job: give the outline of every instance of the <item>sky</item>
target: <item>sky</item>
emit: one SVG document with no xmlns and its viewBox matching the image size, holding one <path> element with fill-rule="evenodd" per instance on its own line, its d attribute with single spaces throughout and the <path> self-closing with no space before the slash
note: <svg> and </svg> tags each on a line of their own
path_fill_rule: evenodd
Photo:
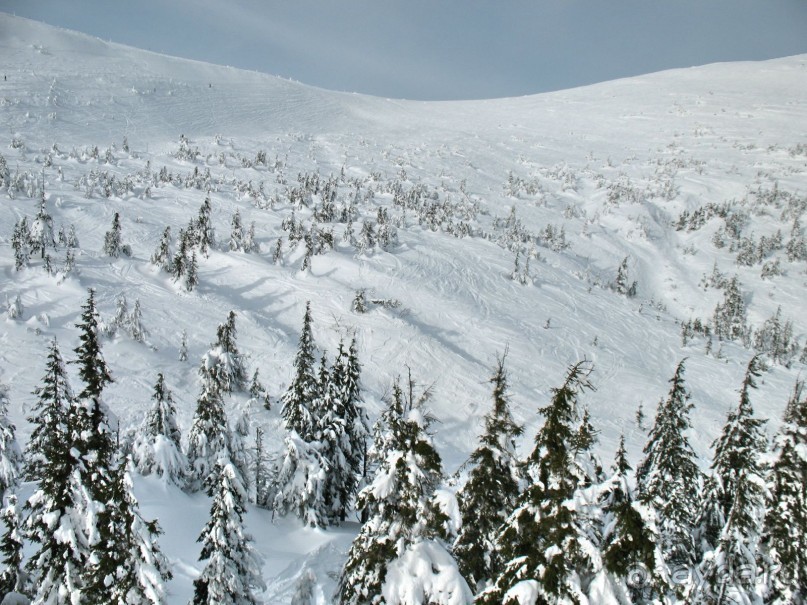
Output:
<svg viewBox="0 0 807 605">
<path fill-rule="evenodd" d="M 229 0 L 139 0 L 130 3 L 105 0 L 0 0 L 1 11 L 84 32 L 104 39 L 162 53 L 273 74 L 323 88 L 385 97 L 430 100 L 497 98 L 557 90 L 667 69 L 725 61 L 760 60 L 807 53 L 807 0 Z"/>
</svg>

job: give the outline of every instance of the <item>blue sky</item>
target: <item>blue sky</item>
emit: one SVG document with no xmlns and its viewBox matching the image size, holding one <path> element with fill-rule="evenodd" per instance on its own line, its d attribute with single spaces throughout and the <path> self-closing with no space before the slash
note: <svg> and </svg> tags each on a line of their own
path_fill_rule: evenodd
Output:
<svg viewBox="0 0 807 605">
<path fill-rule="evenodd" d="M 665 69 L 725 61 L 766 59 L 807 52 L 807 0 L 405 0 L 139 0 L 130 3 L 107 0 L 0 0 L 1 10 L 149 50 L 279 75 L 324 88 L 391 97 L 430 100 L 516 96 L 572 87 Z"/>
</svg>

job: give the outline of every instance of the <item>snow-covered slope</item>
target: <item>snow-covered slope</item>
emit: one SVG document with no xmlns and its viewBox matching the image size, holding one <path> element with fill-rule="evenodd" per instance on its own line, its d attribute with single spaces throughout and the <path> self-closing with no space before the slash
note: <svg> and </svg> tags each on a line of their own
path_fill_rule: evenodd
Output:
<svg viewBox="0 0 807 605">
<path fill-rule="evenodd" d="M 585 397 L 601 434 L 599 452 L 609 461 L 622 431 L 635 463 L 646 438 L 633 421 L 640 404 L 650 420 L 677 362 L 688 356 L 687 378 L 695 403 L 693 445 L 704 456 L 733 403 L 751 352 L 740 343 L 714 343 L 711 356 L 701 335 L 682 346 L 680 323 L 696 317 L 709 321 L 723 291 L 702 284 L 716 266 L 727 277 L 738 275 L 752 327 L 758 328 L 781 307 L 802 347 L 807 339 L 806 263 L 773 248 L 762 262 L 739 266 L 736 252 L 713 243 L 725 220 L 715 215 L 696 230 L 675 230 L 681 212 L 728 202 L 744 216 L 743 237 L 772 237 L 779 228 L 787 244 L 794 218 L 807 210 L 807 56 L 679 70 L 539 96 L 485 101 L 429 103 L 396 101 L 324 91 L 274 77 L 156 55 L 0 14 L 0 150 L 16 183 L 0 202 L 0 299 L 20 297 L 25 309 L 23 319 L 0 321 L 0 382 L 10 385 L 11 414 L 23 442 L 31 429 L 25 419 L 42 372 L 48 339 L 57 336 L 65 353 L 77 345 L 76 323 L 88 287 L 96 288 L 101 315 L 112 316 L 118 296 L 141 301 L 147 345 L 121 336 L 105 341 L 104 353 L 116 380 L 104 396 L 124 427 L 141 422 L 158 372 L 163 372 L 177 399 L 183 431 L 188 429 L 198 393 L 197 363 L 231 308 L 237 312 L 240 346 L 276 401 L 287 385 L 306 300 L 312 302 L 316 343 L 332 355 L 341 337 L 358 336 L 367 407 L 374 418 L 394 377 L 410 370 L 419 384 L 433 385 L 436 440 L 450 474 L 460 467 L 473 447 L 490 400 L 488 378 L 497 355 L 506 351 L 515 416 L 526 425 L 525 450 L 540 421 L 537 412 L 570 364 L 584 358 L 594 361 L 596 392 Z M 273 263 L 272 251 L 292 210 L 308 224 L 321 193 L 297 207 L 288 198 L 300 175 L 334 176 L 337 206 L 357 198 L 356 233 L 383 208 L 397 225 L 398 245 L 359 252 L 342 238 L 346 223 L 320 224 L 334 233 L 335 250 L 314 257 L 311 271 L 301 271 L 305 245 L 285 249 L 282 264 Z M 265 557 L 270 602 L 287 602 L 301 556 L 320 549 L 310 564 L 325 584 L 355 528 L 320 533 L 255 509 L 248 520 Z M 197 554 L 195 540 L 207 514 L 208 503 L 143 479 L 137 484 L 146 512 L 162 519 L 165 549 L 175 564 L 171 603 L 188 601 Z M 43 174 L 47 205 L 57 227 L 74 225 L 80 244 L 75 274 L 47 275 L 39 259 L 17 272 L 9 239 L 18 219 L 35 216 Z M 148 261 L 167 225 L 176 234 L 196 215 L 209 187 L 220 246 L 199 262 L 200 286 L 190 293 Z M 774 431 L 793 382 L 803 367 L 796 355 L 790 368 L 774 363 L 761 381 L 753 403 Z M 511 279 L 516 248 L 505 232 L 511 208 L 532 241 L 521 246 L 520 262 L 533 251 L 527 285 Z M 231 219 L 237 209 L 246 225 L 254 221 L 260 255 L 226 251 Z M 102 254 L 103 239 L 117 211 L 132 257 L 112 259 Z M 273 450 L 283 442 L 276 408 L 251 410 L 252 422 L 269 428 Z M 357 314 L 350 307 L 358 289 L 401 305 Z M 609 288 L 624 257 L 638 296 L 629 299 Z M 426 202 L 448 216 L 432 229 L 424 215 Z M 420 207 L 404 210 L 393 201 L 420 191 Z M 188 333 L 189 362 L 177 361 L 182 330 Z M 761 278 L 761 265 L 777 259 L 782 274 Z M 156 178 L 162 167 L 177 178 L 163 183 Z M 568 248 L 545 230 L 564 231 Z M 56 270 L 63 264 L 63 248 L 52 257 Z M 471 235 L 454 237 L 462 222 Z M 244 399 L 227 402 L 233 412 Z"/>
</svg>

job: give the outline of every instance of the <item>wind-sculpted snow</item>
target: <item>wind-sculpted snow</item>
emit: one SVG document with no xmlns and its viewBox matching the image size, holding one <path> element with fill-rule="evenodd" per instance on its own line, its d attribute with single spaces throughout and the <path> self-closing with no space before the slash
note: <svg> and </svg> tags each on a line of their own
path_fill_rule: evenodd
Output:
<svg viewBox="0 0 807 605">
<path fill-rule="evenodd" d="M 798 349 L 785 363 L 771 363 L 752 396 L 756 411 L 774 432 L 795 379 L 806 368 L 799 358 L 806 343 L 805 259 L 787 256 L 795 220 L 807 227 L 807 56 L 679 70 L 539 96 L 485 101 L 420 103 L 329 92 L 266 75 L 165 57 L 0 14 L 0 156 L 0 275 L 0 303 L 20 298 L 23 316 L 0 320 L 0 382 L 9 386 L 10 416 L 23 443 L 30 433 L 29 415 L 51 337 L 56 336 L 67 359 L 72 359 L 81 307 L 91 286 L 103 321 L 113 317 L 119 295 L 141 305 L 144 343 L 120 331 L 102 344 L 114 381 L 103 394 L 123 433 L 142 424 L 158 372 L 174 394 L 178 424 L 186 440 L 199 392 L 199 364 L 216 339 L 216 327 L 234 310 L 248 374 L 258 368 L 273 409 L 239 392 L 224 403 L 232 423 L 245 410 L 253 427 L 265 428 L 269 458 L 278 463 L 284 440 L 278 400 L 287 387 L 306 301 L 311 301 L 315 345 L 332 360 L 340 340 L 357 336 L 365 405 L 375 421 L 395 377 L 410 372 L 419 386 L 433 386 L 428 408 L 438 420 L 430 430 L 455 488 L 492 402 L 488 380 L 505 350 L 514 418 L 526 427 L 519 449 L 526 454 L 542 421 L 538 413 L 571 363 L 592 360 L 594 391 L 582 397 L 600 434 L 597 451 L 610 461 L 621 432 L 634 465 L 647 438 L 634 419 L 641 404 L 649 425 L 676 365 L 687 356 L 687 382 L 694 406 L 691 444 L 703 460 L 739 390 L 756 331 L 780 308 Z M 269 602 L 285 603 L 313 574 L 317 599 L 328 599 L 355 525 L 332 531 L 301 528 L 295 519 L 273 517 L 272 512 L 251 507 L 245 520 L 265 563 Z M 210 507 L 205 495 L 187 495 L 153 477 L 134 479 L 144 515 L 160 517 L 163 550 L 174 566 L 168 602 L 187 603 L 200 568 L 197 539 Z M 198 285 L 192 289 L 149 261 L 168 226 L 176 254 L 180 234 L 196 216 L 209 195 L 216 241 L 207 254 L 198 252 Z M 709 325 L 725 289 L 707 284 L 715 266 L 728 279 L 737 274 L 747 313 L 748 342 L 710 340 L 697 332 L 682 345 L 682 322 L 698 319 Z M 48 248 L 50 275 L 39 252 L 15 270 L 14 226 L 37 215 L 44 177 L 44 200 L 56 232 L 74 227 L 78 240 L 73 271 L 66 271 L 67 245 Z M 245 228 L 255 222 L 257 253 L 229 251 L 230 227 L 236 210 Z M 131 256 L 105 256 L 104 239 L 117 211 Z M 728 207 L 692 228 L 675 229 L 681 217 L 711 203 Z M 745 264 L 736 262 L 740 251 L 778 231 L 782 241 Z M 362 244 L 364 222 L 397 235 L 397 242 Z M 624 258 L 637 295 L 619 294 L 614 282 Z M 326 190 L 334 192 L 335 215 L 322 218 Z M 292 211 L 303 232 L 298 242 L 289 242 Z M 366 291 L 367 312 L 351 308 L 358 290 Z M 183 330 L 187 333 L 188 361 L 178 360 Z M 527 602 L 532 588 L 527 582 L 512 591 Z M 781 270 L 762 276 L 762 267 L 777 260 Z M 732 220 L 744 224 L 737 239 L 730 235 Z M 283 238 L 281 260 L 272 259 L 278 239 Z M 517 251 L 521 270 L 512 280 Z"/>
</svg>

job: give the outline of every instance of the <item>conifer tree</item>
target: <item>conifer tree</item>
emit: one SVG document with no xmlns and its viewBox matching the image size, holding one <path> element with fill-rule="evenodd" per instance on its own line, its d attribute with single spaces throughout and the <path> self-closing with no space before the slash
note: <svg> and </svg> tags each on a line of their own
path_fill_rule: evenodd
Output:
<svg viewBox="0 0 807 605">
<path fill-rule="evenodd" d="M 331 521 L 330 511 L 325 502 L 325 483 L 330 469 L 327 461 L 322 454 L 322 443 L 304 440 L 292 429 L 285 437 L 283 458 L 278 469 L 274 487 L 275 495 L 273 503 L 274 510 L 282 516 L 292 512 L 306 525 L 312 527 L 326 527 Z"/>
<path fill-rule="evenodd" d="M 121 239 L 121 229 L 119 213 L 116 212 L 113 217 L 111 229 L 105 233 L 103 250 L 106 255 L 112 257 L 116 258 L 120 256 L 122 250 Z"/>
<path fill-rule="evenodd" d="M 521 435 L 523 430 L 514 420 L 510 411 L 504 357 L 499 358 L 495 372 L 489 381 L 493 386 L 493 408 L 485 417 L 485 429 L 480 439 L 480 443 L 469 459 L 473 465 L 466 483 L 457 496 L 464 524 L 452 548 L 461 572 L 471 587 L 478 589 L 501 572 L 501 561 L 496 546 L 496 538 L 500 527 L 512 512 L 519 494 L 521 477 L 516 454 L 515 438 Z"/>
<path fill-rule="evenodd" d="M 260 246 L 255 237 L 255 223 L 253 220 L 250 225 L 244 238 L 243 247 L 244 251 L 248 253 L 255 253 L 260 252 Z"/>
<path fill-rule="evenodd" d="M 396 380 L 385 417 L 387 421 L 382 443 L 375 444 L 377 451 L 384 453 L 373 481 L 359 493 L 358 507 L 370 507 L 371 515 L 353 542 L 339 580 L 337 598 L 340 605 L 356 605 L 370 603 L 397 605 L 405 603 L 454 604 L 467 604 L 471 602 L 471 592 L 443 542 L 447 537 L 446 516 L 433 499 L 434 491 L 442 477 L 442 463 L 427 431 L 433 419 L 423 408 L 424 397 L 414 400 L 413 383 L 410 376 L 408 398 Z"/>
<path fill-rule="evenodd" d="M 667 398 L 659 404 L 654 425 L 649 434 L 649 439 L 644 448 L 645 457 L 638 468 L 637 477 L 640 501 L 656 510 L 661 548 L 667 564 L 689 566 L 694 562 L 695 552 L 692 531 L 696 518 L 701 474 L 696 462 L 696 457 L 685 433 L 692 426 L 689 414 L 693 406 L 684 382 L 684 359 L 677 366 Z"/>
<path fill-rule="evenodd" d="M 167 272 L 171 272 L 173 265 L 173 259 L 170 247 L 171 241 L 171 230 L 170 226 L 167 226 L 163 233 L 157 248 L 152 255 L 150 261 L 156 266 Z"/>
<path fill-rule="evenodd" d="M 774 457 L 768 478 L 769 495 L 763 533 L 763 543 L 772 572 L 772 576 L 766 601 L 778 605 L 807 602 L 807 396 L 803 381 L 797 381 L 792 395 L 787 404 L 783 423 L 774 441 Z"/>
<path fill-rule="evenodd" d="M 210 196 L 208 195 L 205 199 L 199 210 L 198 217 L 194 226 L 196 234 L 196 239 L 201 253 L 207 256 L 210 247 L 215 246 L 215 232 L 212 226 L 212 218 L 211 220 L 212 210 Z"/>
<path fill-rule="evenodd" d="M 185 278 L 185 287 L 188 292 L 193 291 L 198 284 L 198 263 L 195 249 L 193 250 L 187 263 Z"/>
<path fill-rule="evenodd" d="M 165 384 L 164 375 L 159 373 L 152 397 L 153 404 L 136 436 L 132 449 L 133 461 L 138 471 L 143 475 L 155 474 L 167 481 L 178 485 L 182 484 L 187 466 L 187 460 L 182 451 L 180 443 L 181 434 L 176 422 L 176 410 L 171 392 Z"/>
<path fill-rule="evenodd" d="M 26 590 L 26 575 L 22 568 L 23 556 L 23 535 L 20 514 L 18 507 L 16 495 L 11 494 L 5 497 L 5 505 L 0 515 L 4 528 L 0 543 L 0 551 L 4 568 L 0 574 L 0 602 L 10 593 L 24 594 Z"/>
<path fill-rule="evenodd" d="M 499 535 L 497 547 L 505 564 L 493 584 L 479 595 L 477 602 L 487 605 L 515 602 L 526 590 L 541 603 L 578 603 L 585 599 L 583 584 L 592 577 L 600 564 L 593 536 L 589 535 L 585 520 L 573 503 L 574 494 L 586 481 L 585 471 L 575 462 L 575 426 L 578 421 L 577 400 L 581 392 L 592 387 L 588 379 L 591 369 L 587 362 L 579 362 L 569 369 L 562 387 L 553 389 L 551 403 L 540 409 L 545 421 L 535 438 L 535 447 L 525 463 L 530 483 L 518 499 L 516 508 L 506 521 Z"/>
<path fill-rule="evenodd" d="M 759 377 L 759 358 L 755 355 L 748 364 L 737 409 L 731 411 L 721 434 L 713 445 L 715 452 L 712 464 L 712 474 L 708 481 L 701 506 L 700 523 L 696 534 L 701 537 L 699 546 L 704 553 L 701 566 L 707 592 L 702 596 L 707 603 L 713 595 L 731 596 L 742 601 L 753 599 L 753 588 L 747 581 L 755 581 L 739 570 L 756 569 L 762 520 L 765 505 L 763 455 L 767 448 L 767 441 L 762 431 L 764 421 L 753 417 L 754 412 L 751 403 L 750 390 L 756 388 L 755 378 Z"/>
<path fill-rule="evenodd" d="M 254 593 L 265 588 L 260 575 L 261 561 L 252 544 L 252 538 L 244 531 L 243 516 L 245 511 L 246 493 L 238 473 L 231 463 L 216 466 L 210 518 L 197 541 L 203 543 L 199 561 L 207 561 L 200 575 L 194 582 L 194 592 L 193 605 L 256 605 L 258 601 Z"/>
<path fill-rule="evenodd" d="M 230 393 L 234 391 L 245 391 L 247 387 L 247 374 L 245 356 L 240 353 L 236 344 L 237 334 L 235 323 L 236 316 L 235 312 L 231 310 L 225 323 L 218 326 L 217 331 L 217 340 L 202 360 L 206 370 L 206 374 L 217 383 L 220 391 L 224 393 Z"/>
<path fill-rule="evenodd" d="M 48 213 L 45 207 L 45 195 L 43 190 L 40 200 L 38 212 L 31 224 L 29 235 L 30 250 L 34 253 L 39 252 L 41 257 L 44 258 L 49 247 L 52 248 L 56 246 L 56 241 L 54 234 L 53 219 Z"/>
<path fill-rule="evenodd" d="M 200 368 L 201 390 L 192 424 L 189 432 L 187 456 L 188 460 L 188 488 L 192 491 L 197 491 L 205 487 L 209 488 L 212 481 L 216 481 L 216 463 L 227 464 L 231 463 L 230 444 L 230 433 L 219 383 L 215 378 L 208 373 L 204 362 Z"/>
<path fill-rule="evenodd" d="M 281 399 L 282 404 L 281 412 L 287 431 L 294 431 L 304 440 L 308 441 L 313 437 L 316 429 L 316 420 L 313 414 L 312 406 L 319 395 L 319 387 L 314 368 L 314 358 L 315 345 L 313 340 L 310 302 L 307 302 L 297 352 L 293 364 L 295 372 L 291 383 Z"/>
<path fill-rule="evenodd" d="M 237 209 L 232 218 L 230 239 L 229 244 L 229 249 L 232 251 L 242 251 L 244 248 L 244 243 L 245 235 L 243 226 L 241 220 L 240 212 Z"/>
<path fill-rule="evenodd" d="M 669 578 L 660 548 L 656 532 L 654 511 L 636 499 L 629 482 L 630 466 L 628 462 L 622 435 L 616 456 L 612 475 L 601 487 L 599 501 L 603 514 L 601 548 L 604 569 L 615 577 L 620 585 L 628 591 L 633 603 L 648 602 L 663 598 L 669 587 Z"/>
<path fill-rule="evenodd" d="M 84 388 L 72 402 L 73 413 L 69 413 L 68 431 L 68 440 L 78 452 L 82 463 L 80 467 L 83 484 L 97 500 L 103 501 L 103 492 L 115 451 L 112 431 L 107 422 L 106 407 L 101 398 L 103 390 L 112 380 L 101 350 L 99 338 L 98 316 L 94 299 L 94 290 L 90 289 L 87 303 L 82 307 L 83 311 L 80 323 L 76 325 L 80 330 L 80 344 L 74 351 L 78 356 L 74 362 L 79 368 L 79 374 L 84 384 Z"/>
<path fill-rule="evenodd" d="M 7 490 L 15 487 L 22 472 L 23 462 L 22 454 L 16 439 L 16 427 L 9 420 L 7 415 L 9 402 L 6 385 L 0 384 L 0 502 Z"/>
<path fill-rule="evenodd" d="M 139 299 L 136 299 L 134 308 L 128 319 L 128 325 L 129 335 L 137 342 L 143 343 L 150 332 L 142 325 L 142 313 Z"/>
<path fill-rule="evenodd" d="M 138 503 L 132 492 L 133 485 L 125 461 L 113 471 L 107 501 L 98 514 L 99 539 L 93 544 L 93 555 L 85 572 L 84 602 L 93 605 L 160 605 L 165 602 L 165 590 L 164 583 L 172 577 L 168 564 L 157 543 L 157 538 L 161 532 L 156 521 L 147 521 L 140 515 Z"/>
</svg>

